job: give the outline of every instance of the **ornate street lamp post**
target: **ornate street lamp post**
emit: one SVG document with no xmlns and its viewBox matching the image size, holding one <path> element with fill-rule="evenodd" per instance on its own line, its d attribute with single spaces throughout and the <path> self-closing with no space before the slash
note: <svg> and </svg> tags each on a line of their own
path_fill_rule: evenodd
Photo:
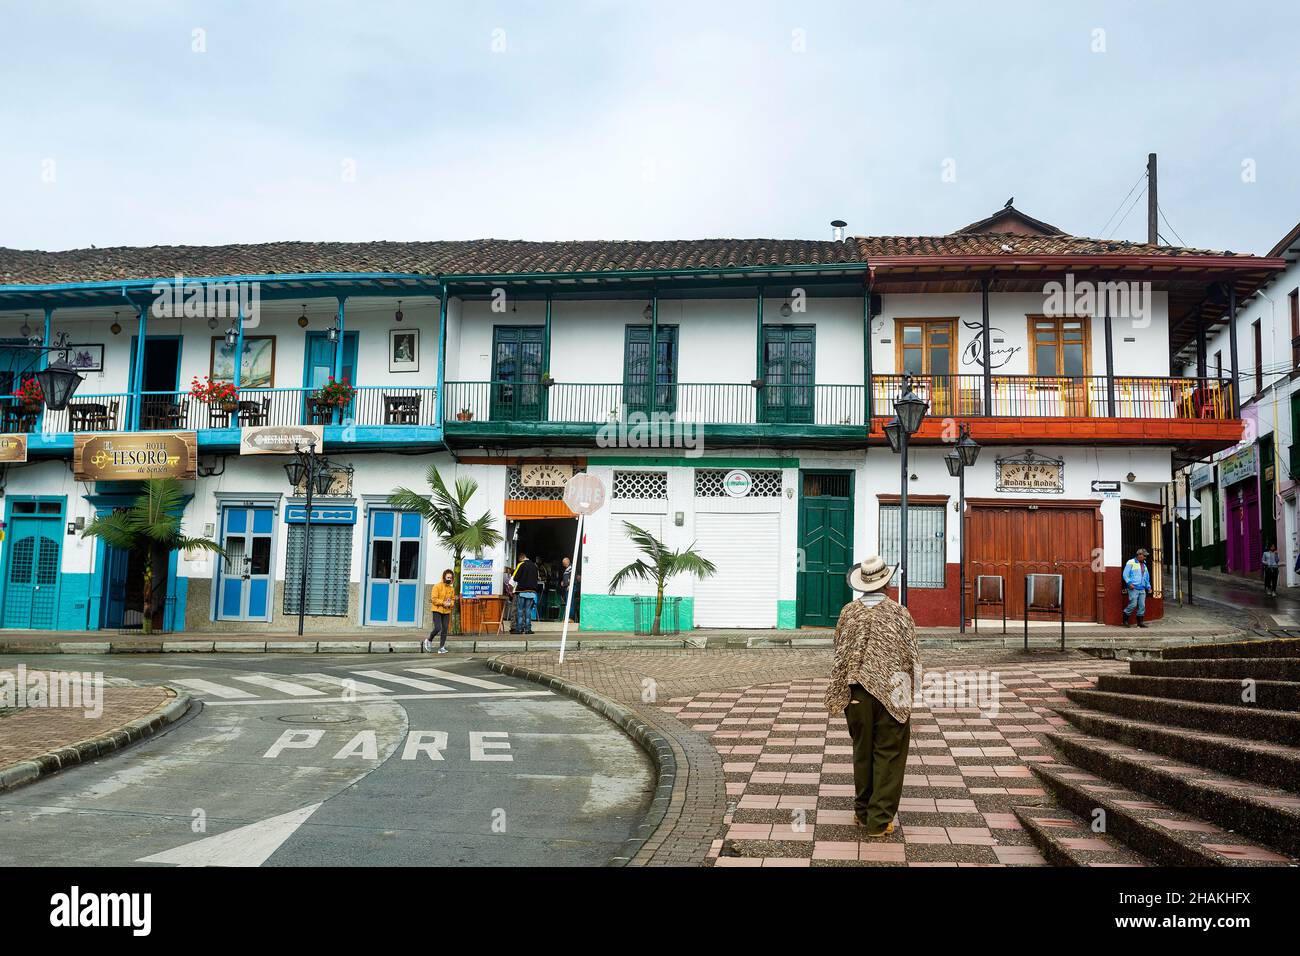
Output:
<svg viewBox="0 0 1300 956">
<path fill-rule="evenodd" d="M 333 483 L 334 469 L 330 461 L 316 453 L 316 442 L 309 443 L 307 451 L 303 452 L 300 446 L 295 444 L 294 459 L 283 466 L 292 489 L 302 485 L 305 490 L 305 509 L 303 530 L 302 563 L 299 585 L 299 608 L 298 635 L 302 636 L 304 631 L 308 569 L 311 552 L 311 519 L 314 493 L 322 496 L 328 493 Z"/>
<path fill-rule="evenodd" d="M 955 448 L 945 455 L 945 463 L 951 475 L 958 478 L 959 484 L 958 518 L 959 526 L 959 565 L 960 569 L 959 586 L 960 618 L 959 629 L 964 635 L 966 628 L 965 598 L 966 590 L 966 558 L 964 534 L 964 472 L 966 467 L 974 465 L 982 447 L 971 438 L 968 425 L 963 424 Z"/>
<path fill-rule="evenodd" d="M 899 580 L 898 591 L 900 604 L 907 607 L 908 527 L 908 494 L 909 470 L 908 441 L 919 429 L 929 404 L 912 390 L 912 376 L 905 375 L 899 397 L 894 402 L 895 417 L 883 427 L 892 450 L 901 456 L 901 482 L 899 527 L 900 543 Z"/>
</svg>

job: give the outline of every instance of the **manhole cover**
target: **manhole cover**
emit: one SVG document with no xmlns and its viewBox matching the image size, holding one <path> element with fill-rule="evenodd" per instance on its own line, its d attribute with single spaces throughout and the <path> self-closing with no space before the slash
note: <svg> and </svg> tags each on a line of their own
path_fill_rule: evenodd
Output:
<svg viewBox="0 0 1300 956">
<path fill-rule="evenodd" d="M 318 724 L 322 723 L 333 724 L 355 722 L 364 719 L 359 716 L 352 715 L 322 714 L 301 714 L 299 715 L 286 715 L 275 718 L 262 718 L 267 721 L 282 722 L 294 724 Z"/>
</svg>

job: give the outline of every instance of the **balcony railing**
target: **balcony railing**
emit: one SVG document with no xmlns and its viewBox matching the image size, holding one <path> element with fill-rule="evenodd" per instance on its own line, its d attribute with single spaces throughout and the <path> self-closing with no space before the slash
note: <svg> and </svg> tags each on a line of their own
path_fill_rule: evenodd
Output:
<svg viewBox="0 0 1300 956">
<path fill-rule="evenodd" d="M 704 424 L 763 424 L 861 427 L 866 423 L 863 385 L 679 383 L 652 385 L 561 383 L 446 382 L 446 422 L 592 424 L 634 420 L 635 415 L 658 415 L 681 422 Z M 990 406 L 986 409 L 983 375 L 913 376 L 913 388 L 930 403 L 929 415 L 963 417 L 1030 418 L 1111 418 L 1110 389 L 1106 376 L 992 376 Z M 1116 377 L 1113 381 L 1115 418 L 1228 420 L 1233 417 L 1230 381 L 1223 379 Z M 877 375 L 872 378 L 873 411 L 876 416 L 889 416 L 903 379 L 901 375 Z"/>
<path fill-rule="evenodd" d="M 484 382 L 446 382 L 446 421 L 451 422 L 545 422 L 561 424 L 601 424 L 612 421 L 634 421 L 655 416 L 693 424 L 787 424 L 865 426 L 864 387 L 859 385 L 767 384 L 758 387 L 742 383 L 714 384 L 679 383 L 652 385 L 557 383 L 551 385 Z"/>
<path fill-rule="evenodd" d="M 436 425 L 436 388 L 431 386 L 359 386 L 351 403 L 336 415 L 336 408 L 319 404 L 313 399 L 317 390 L 300 388 L 238 389 L 237 401 L 220 405 L 201 402 L 186 392 L 145 392 L 140 397 L 140 431 L 191 431 L 261 425 L 290 425 L 348 423 L 359 425 Z M 77 395 L 64 411 L 31 411 L 7 397 L 0 405 L 4 432 L 93 432 L 126 430 L 132 398 L 127 392 L 101 395 Z"/>
<path fill-rule="evenodd" d="M 983 375 L 936 375 L 912 377 L 913 389 L 931 404 L 927 414 L 958 417 L 1031 418 L 1111 418 L 1110 391 L 1106 376 L 992 376 L 990 406 L 986 411 Z M 1197 419 L 1226 420 L 1232 418 L 1231 382 L 1226 379 L 1170 378 L 1116 376 L 1114 380 L 1114 417 L 1152 419 Z M 874 409 L 877 415 L 889 415 L 904 378 L 898 374 L 873 376 Z"/>
</svg>

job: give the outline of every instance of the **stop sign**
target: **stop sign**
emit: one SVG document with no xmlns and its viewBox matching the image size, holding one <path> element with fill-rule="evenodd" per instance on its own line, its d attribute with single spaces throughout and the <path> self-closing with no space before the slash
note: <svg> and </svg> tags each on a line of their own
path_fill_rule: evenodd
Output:
<svg viewBox="0 0 1300 956">
<path fill-rule="evenodd" d="M 586 473 L 577 473 L 571 477 L 564 487 L 563 500 L 566 505 L 575 515 L 589 515 L 599 510 L 605 502 L 605 488 L 599 477 Z"/>
</svg>

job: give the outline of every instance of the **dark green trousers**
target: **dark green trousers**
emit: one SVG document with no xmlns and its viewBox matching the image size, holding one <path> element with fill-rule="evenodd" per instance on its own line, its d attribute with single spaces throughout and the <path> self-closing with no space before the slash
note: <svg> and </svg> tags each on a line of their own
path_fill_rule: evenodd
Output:
<svg viewBox="0 0 1300 956">
<path fill-rule="evenodd" d="M 897 812 L 902 790 L 910 733 L 910 724 L 898 722 L 884 706 L 861 687 L 855 684 L 850 687 L 851 699 L 844 711 L 852 741 L 854 778 L 856 792 L 855 811 L 871 832 L 881 832 L 892 822 Z"/>
</svg>

